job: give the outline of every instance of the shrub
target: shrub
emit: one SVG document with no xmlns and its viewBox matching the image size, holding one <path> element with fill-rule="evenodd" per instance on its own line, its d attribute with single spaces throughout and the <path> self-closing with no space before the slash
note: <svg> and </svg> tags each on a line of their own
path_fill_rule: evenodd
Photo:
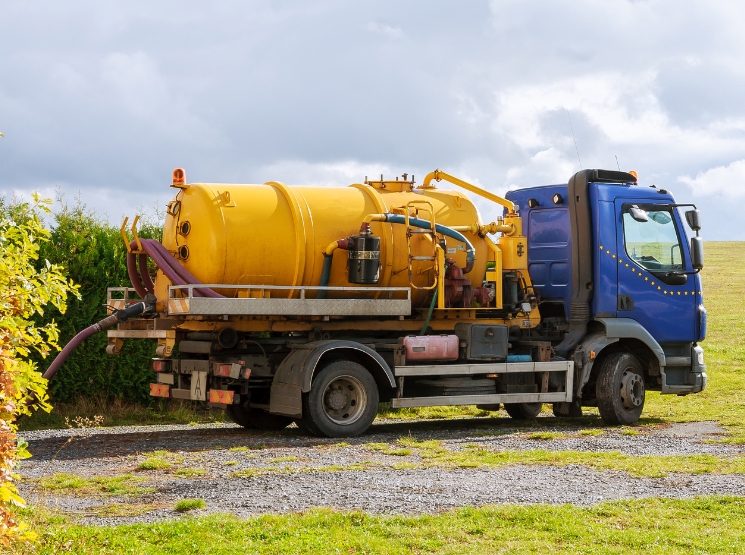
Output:
<svg viewBox="0 0 745 555">
<path fill-rule="evenodd" d="M 118 229 L 91 212 L 80 201 L 70 206 L 60 197 L 59 208 L 55 213 L 49 241 L 41 245 L 41 256 L 52 263 L 64 266 L 69 277 L 75 282 L 81 284 L 80 298 L 71 300 L 59 328 L 60 344 L 64 345 L 78 332 L 106 316 L 106 291 L 109 286 L 130 286 L 126 268 L 126 247 Z M 154 354 L 155 345 L 150 340 L 127 340 L 119 356 L 107 355 L 105 351 L 107 340 L 106 333 L 98 333 L 89 338 L 71 354 L 49 385 L 49 394 L 54 402 L 73 402 L 81 396 L 96 396 L 111 399 L 125 399 L 132 402 L 150 403 L 148 384 L 151 379 L 150 359 Z M 146 221 L 139 231 L 141 236 L 159 238 L 161 231 L 157 225 Z M 37 320 L 42 325 L 60 315 L 52 309 Z M 44 368 L 52 361 L 36 358 L 37 363 Z"/>
<path fill-rule="evenodd" d="M 50 234 L 42 224 L 41 213 L 48 213 L 51 200 L 42 198 L 35 193 L 31 204 L 15 202 L 9 205 L 0 198 L 0 316 L 0 544 L 8 545 L 13 538 L 24 535 L 24 528 L 14 521 L 10 509 L 12 505 L 23 506 L 24 502 L 17 492 L 14 481 L 18 477 L 12 472 L 17 459 L 30 456 L 23 442 L 17 440 L 15 422 L 19 415 L 29 414 L 32 407 L 50 411 L 46 390 L 46 380 L 37 372 L 35 363 L 29 358 L 34 349 L 42 358 L 58 347 L 59 332 L 55 321 L 48 316 L 39 324 L 31 319 L 36 316 L 44 316 L 47 305 L 55 306 L 58 313 L 65 313 L 68 292 L 78 295 L 76 286 L 64 276 L 62 267 L 40 257 L 40 246 L 50 241 Z"/>
</svg>

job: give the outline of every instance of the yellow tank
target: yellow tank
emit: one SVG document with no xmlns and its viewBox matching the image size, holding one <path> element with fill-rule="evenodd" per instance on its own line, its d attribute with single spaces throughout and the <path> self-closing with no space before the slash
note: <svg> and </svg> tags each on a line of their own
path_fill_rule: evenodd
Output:
<svg viewBox="0 0 745 555">
<path fill-rule="evenodd" d="M 436 223 L 449 227 L 482 224 L 476 206 L 461 192 L 431 188 L 422 190 L 414 189 L 410 181 L 377 181 L 340 188 L 291 186 L 276 182 L 252 185 L 224 184 L 184 184 L 169 205 L 162 244 L 202 283 L 303 286 L 319 285 L 321 277 L 324 250 L 333 241 L 358 234 L 363 219 L 370 214 L 393 213 L 403 214 L 405 210 L 421 219 L 430 220 L 432 208 Z M 405 225 L 372 221 L 372 233 L 381 239 L 379 287 L 409 287 L 409 251 Z M 492 249 L 476 233 L 464 232 L 476 250 L 476 263 L 468 275 L 474 287 L 480 287 L 485 275 L 487 260 L 494 260 Z M 422 288 L 435 285 L 434 261 L 413 262 L 413 284 Z M 347 251 L 340 250 L 335 252 L 329 286 L 347 286 Z M 411 237 L 411 255 L 428 256 L 435 252 L 430 234 L 414 233 Z M 446 255 L 462 268 L 466 265 L 465 245 L 448 237 Z M 426 289 L 413 289 L 412 295 L 413 306 L 422 306 L 432 293 Z M 158 274 L 158 289 L 163 290 L 164 275 Z M 220 290 L 223 294 L 236 295 L 234 290 Z M 271 296 L 286 296 L 284 292 L 273 291 Z"/>
</svg>

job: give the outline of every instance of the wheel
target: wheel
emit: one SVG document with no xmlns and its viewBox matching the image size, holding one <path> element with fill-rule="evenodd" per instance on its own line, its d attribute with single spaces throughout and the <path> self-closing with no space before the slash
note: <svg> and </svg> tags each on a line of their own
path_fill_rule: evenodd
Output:
<svg viewBox="0 0 745 555">
<path fill-rule="evenodd" d="M 355 437 L 365 432 L 372 423 L 377 413 L 379 398 L 377 386 L 372 376 L 362 365 L 349 361 L 335 361 L 319 371 L 313 380 L 310 392 L 303 395 L 302 421 L 304 426 L 316 435 L 331 437 Z"/>
<path fill-rule="evenodd" d="M 275 415 L 261 409 L 246 407 L 242 405 L 227 405 L 226 412 L 229 418 L 234 422 L 246 428 L 252 428 L 269 431 L 274 431 L 283 429 L 293 422 L 293 418 L 281 415 Z"/>
<path fill-rule="evenodd" d="M 228 405 L 225 410 L 226 410 L 226 414 L 230 420 L 237 424 L 246 428 L 251 428 L 253 427 L 249 422 L 246 417 L 245 410 L 241 406 L 237 405 Z"/>
<path fill-rule="evenodd" d="M 637 358 L 629 352 L 618 352 L 610 355 L 603 361 L 598 373 L 596 385 L 596 393 L 600 415 L 607 424 L 617 424 L 628 425 L 637 422 L 642 413 L 645 399 L 645 387 L 642 367 Z"/>
<path fill-rule="evenodd" d="M 496 388 L 495 381 L 491 379 L 451 378 L 441 378 L 437 379 L 431 379 L 417 380 L 416 385 L 420 391 L 421 396 L 444 396 L 467 395 L 479 395 L 496 394 Z"/>
<path fill-rule="evenodd" d="M 272 414 L 264 410 L 255 408 L 248 408 L 246 415 L 247 420 L 251 426 L 260 430 L 273 431 L 283 430 L 293 422 L 293 418 L 288 416 Z"/>
<path fill-rule="evenodd" d="M 560 403 L 553 403 L 552 408 L 554 416 L 560 418 L 578 418 L 583 416 L 581 404 L 574 402 L 562 402 Z"/>
<path fill-rule="evenodd" d="M 536 418 L 542 409 L 542 403 L 505 403 L 504 408 L 511 418 L 518 420 L 531 420 Z"/>
</svg>

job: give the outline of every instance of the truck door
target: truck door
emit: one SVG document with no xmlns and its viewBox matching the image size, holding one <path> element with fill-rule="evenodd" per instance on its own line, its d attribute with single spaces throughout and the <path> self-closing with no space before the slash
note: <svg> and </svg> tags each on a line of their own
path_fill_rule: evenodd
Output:
<svg viewBox="0 0 745 555">
<path fill-rule="evenodd" d="M 637 202 L 627 199 L 615 199 L 617 217 L 618 295 L 617 316 L 635 319 L 660 343 L 673 342 L 689 342 L 695 340 L 696 304 L 695 280 L 681 272 L 691 269 L 686 244 L 680 239 L 685 237 L 677 211 L 668 204 L 650 204 L 649 200 Z"/>
</svg>

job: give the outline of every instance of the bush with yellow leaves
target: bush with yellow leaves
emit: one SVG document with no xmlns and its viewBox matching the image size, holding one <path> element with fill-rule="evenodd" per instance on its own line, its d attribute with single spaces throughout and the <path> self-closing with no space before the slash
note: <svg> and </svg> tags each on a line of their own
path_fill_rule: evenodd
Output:
<svg viewBox="0 0 745 555">
<path fill-rule="evenodd" d="M 46 381 L 28 358 L 33 349 L 45 357 L 53 350 L 59 349 L 57 324 L 52 321 L 42 326 L 34 325 L 33 316 L 44 314 L 44 307 L 51 304 L 64 313 L 68 293 L 79 296 L 78 287 L 64 276 L 62 267 L 39 260 L 39 244 L 49 240 L 50 233 L 44 226 L 41 215 L 50 211 L 51 200 L 34 194 L 32 203 L 16 202 L 7 204 L 0 198 L 0 545 L 9 545 L 15 538 L 30 537 L 32 533 L 13 519 L 12 507 L 25 505 L 16 488 L 14 469 L 18 459 L 30 457 L 24 441 L 17 439 L 15 419 L 35 409 L 50 410 L 46 389 Z"/>
</svg>

